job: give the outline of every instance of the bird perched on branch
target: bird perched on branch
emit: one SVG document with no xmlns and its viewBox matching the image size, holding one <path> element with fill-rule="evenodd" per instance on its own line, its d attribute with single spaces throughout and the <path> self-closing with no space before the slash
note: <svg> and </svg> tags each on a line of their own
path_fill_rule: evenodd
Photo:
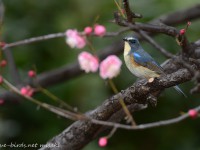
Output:
<svg viewBox="0 0 200 150">
<path fill-rule="evenodd" d="M 157 77 L 160 77 L 160 75 L 164 75 L 165 74 L 163 68 L 143 49 L 139 42 L 137 38 L 131 37 L 126 37 L 123 39 L 125 43 L 124 46 L 124 59 L 127 67 L 130 71 L 131 73 L 140 78 L 144 78 L 150 81 L 150 79 L 153 79 Z M 186 97 L 187 97 L 181 89 L 180 89 L 177 85 L 173 87 L 180 93 Z"/>
</svg>

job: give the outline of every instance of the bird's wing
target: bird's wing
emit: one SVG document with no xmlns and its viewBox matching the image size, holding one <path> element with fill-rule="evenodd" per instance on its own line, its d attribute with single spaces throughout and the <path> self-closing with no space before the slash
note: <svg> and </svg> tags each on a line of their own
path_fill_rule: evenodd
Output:
<svg viewBox="0 0 200 150">
<path fill-rule="evenodd" d="M 164 72 L 162 68 L 149 54 L 142 49 L 140 49 L 136 51 L 132 53 L 132 54 L 134 58 L 135 62 L 143 66 L 143 67 L 147 67 L 149 69 L 158 73 L 159 74 L 163 74 Z"/>
</svg>

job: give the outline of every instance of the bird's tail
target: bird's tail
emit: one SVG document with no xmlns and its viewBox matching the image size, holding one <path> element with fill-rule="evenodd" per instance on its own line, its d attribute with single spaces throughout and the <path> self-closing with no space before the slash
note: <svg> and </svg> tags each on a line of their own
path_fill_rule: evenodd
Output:
<svg viewBox="0 0 200 150">
<path fill-rule="evenodd" d="M 174 89 L 185 97 L 187 98 L 187 95 L 181 90 L 179 86 L 175 85 L 177 86 L 174 86 Z"/>
</svg>

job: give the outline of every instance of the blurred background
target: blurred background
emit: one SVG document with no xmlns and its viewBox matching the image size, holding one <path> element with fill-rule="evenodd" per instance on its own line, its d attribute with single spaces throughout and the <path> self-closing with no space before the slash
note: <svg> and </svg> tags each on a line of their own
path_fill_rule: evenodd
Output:
<svg viewBox="0 0 200 150">
<path fill-rule="evenodd" d="M 107 31 L 116 31 L 121 28 L 110 22 L 113 18 L 113 12 L 117 10 L 114 1 L 103 0 L 99 1 L 87 0 L 63 0 L 59 1 L 55 0 L 3 0 L 5 7 L 4 25 L 2 31 L 2 39 L 8 43 L 32 37 L 44 35 L 52 33 L 63 32 L 68 29 L 77 29 L 82 32 L 84 27 L 92 25 L 96 17 L 99 16 L 98 23 L 106 26 Z M 25 144 L 39 143 L 43 144 L 69 126 L 72 122 L 42 109 L 37 109 L 36 105 L 25 100 L 21 102 L 14 104 L 0 106 L 0 143 L 27 143 Z M 189 119 L 186 121 L 173 125 L 140 131 L 134 131 L 118 130 L 114 136 L 110 139 L 107 148 L 98 148 L 98 140 L 94 140 L 85 147 L 84 150 L 98 150 L 102 149 L 109 150 L 144 150 L 142 149 L 163 150 L 195 150 L 200 149 L 200 119 L 193 120 Z M 71 49 L 66 45 L 64 37 L 47 41 L 16 47 L 11 49 L 16 63 L 22 78 L 27 78 L 27 73 L 35 64 L 38 74 L 47 71 L 61 67 L 77 60 L 77 56 L 82 50 Z M 104 100 L 112 95 L 112 91 L 103 80 L 99 77 L 98 72 L 94 74 L 89 74 L 81 75 L 68 81 L 49 87 L 50 91 L 70 104 L 77 107 L 80 111 L 85 112 L 94 108 L 101 104 Z M 200 95 L 193 96 L 188 93 L 193 84 L 191 81 L 180 85 L 183 90 L 188 95 L 188 99 L 184 98 L 173 89 L 166 89 L 159 98 L 158 104 L 156 108 L 149 108 L 143 111 L 134 113 L 135 120 L 138 124 L 173 118 L 179 115 L 180 113 L 200 104 Z M 163 14 L 192 6 L 200 2 L 197 0 L 147 0 L 130 0 L 130 3 L 135 12 L 141 13 L 144 17 L 140 22 L 146 22 Z M 124 89 L 131 85 L 136 79 L 127 69 L 123 63 L 121 74 L 114 80 L 119 90 Z M 154 39 L 172 53 L 176 53 L 180 49 L 172 38 L 162 35 L 158 35 Z M 100 38 L 94 37 L 92 40 L 94 46 L 98 51 L 115 41 L 122 39 L 127 33 L 117 37 L 107 38 Z M 194 41 L 200 38 L 200 19 L 192 22 L 187 34 L 190 41 Z M 141 42 L 144 48 L 161 63 L 166 59 L 146 42 Z M 35 97 L 43 101 L 49 102 L 50 100 L 45 96 L 38 93 Z M 12 81 L 7 70 L 3 76 Z M 181 28 L 187 23 L 177 26 Z M 87 46 L 83 50 L 89 50 Z M 120 57 L 123 60 L 122 54 Z M 102 136 L 106 135 L 105 132 Z"/>
</svg>

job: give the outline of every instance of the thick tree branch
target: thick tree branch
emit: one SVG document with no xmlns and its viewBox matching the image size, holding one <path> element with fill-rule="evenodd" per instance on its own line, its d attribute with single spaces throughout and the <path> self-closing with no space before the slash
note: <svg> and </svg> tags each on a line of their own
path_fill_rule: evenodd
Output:
<svg viewBox="0 0 200 150">
<path fill-rule="evenodd" d="M 151 21 L 152 24 L 158 24 L 162 23 L 168 25 L 174 26 L 174 25 L 183 23 L 189 21 L 196 19 L 200 17 L 200 4 L 195 4 L 195 5 L 189 8 L 184 9 L 179 11 L 176 11 L 166 15 L 164 15 Z"/>
</svg>

